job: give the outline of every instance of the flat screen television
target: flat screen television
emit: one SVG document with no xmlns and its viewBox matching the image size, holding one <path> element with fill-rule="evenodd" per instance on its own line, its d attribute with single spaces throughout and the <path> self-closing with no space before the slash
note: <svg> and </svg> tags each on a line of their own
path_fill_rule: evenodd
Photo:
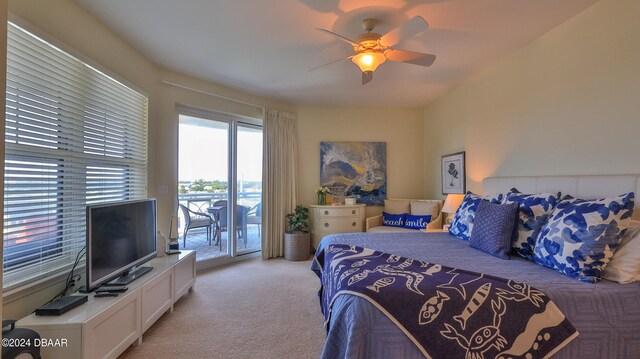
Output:
<svg viewBox="0 0 640 359">
<path fill-rule="evenodd" d="M 152 269 L 148 267 L 136 267 L 156 257 L 156 202 L 154 198 L 146 200 L 127 201 L 93 205 L 87 206 L 86 213 L 87 223 L 86 272 L 86 289 L 90 291 L 105 283 L 120 285 L 126 284 Z"/>
</svg>

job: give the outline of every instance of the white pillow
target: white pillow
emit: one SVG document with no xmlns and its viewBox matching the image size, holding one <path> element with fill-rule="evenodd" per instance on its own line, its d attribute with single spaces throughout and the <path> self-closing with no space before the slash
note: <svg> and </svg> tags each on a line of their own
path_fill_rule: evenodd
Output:
<svg viewBox="0 0 640 359">
<path fill-rule="evenodd" d="M 411 210 L 410 214 L 415 215 L 431 215 L 433 221 L 437 218 L 439 214 L 439 201 L 410 201 L 410 208 Z"/>
<path fill-rule="evenodd" d="M 384 211 L 390 214 L 401 214 L 410 212 L 410 200 L 406 199 L 385 199 Z"/>
<path fill-rule="evenodd" d="M 603 278 L 623 284 L 627 284 L 640 280 L 640 221 L 632 221 L 625 234 L 622 238 L 611 260 L 606 267 L 603 274 Z"/>
</svg>

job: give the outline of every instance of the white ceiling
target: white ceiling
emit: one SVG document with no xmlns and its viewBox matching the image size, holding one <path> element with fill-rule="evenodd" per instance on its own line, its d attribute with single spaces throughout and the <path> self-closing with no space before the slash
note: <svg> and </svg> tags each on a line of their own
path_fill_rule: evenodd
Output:
<svg viewBox="0 0 640 359">
<path fill-rule="evenodd" d="M 264 0 L 75 0 L 81 5 L 157 64 L 175 71 L 261 95 L 297 104 L 320 105 L 422 107 L 591 5 L 598 0 Z M 381 20 L 375 30 L 382 34 L 416 15 L 422 16 L 431 25 L 428 30 L 400 43 L 396 48 L 437 54 L 436 62 L 429 68 L 408 64 L 387 62 L 376 71 L 372 82 L 362 87 L 360 70 L 348 60 L 310 72 L 306 70 L 354 53 L 349 45 L 314 29 L 324 28 L 351 38 L 362 33 L 361 20 L 372 17 Z"/>
</svg>

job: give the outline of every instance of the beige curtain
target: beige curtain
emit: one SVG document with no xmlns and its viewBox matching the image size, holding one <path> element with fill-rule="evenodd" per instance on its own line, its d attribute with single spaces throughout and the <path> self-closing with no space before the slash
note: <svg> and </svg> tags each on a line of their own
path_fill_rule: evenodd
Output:
<svg viewBox="0 0 640 359">
<path fill-rule="evenodd" d="M 286 229 L 285 216 L 294 210 L 297 202 L 298 185 L 297 180 L 297 135 L 295 115 L 290 113 L 273 109 L 268 109 L 264 121 L 263 181 L 263 221 L 262 254 L 263 259 L 282 257 L 284 253 L 284 245 L 283 236 Z"/>
</svg>

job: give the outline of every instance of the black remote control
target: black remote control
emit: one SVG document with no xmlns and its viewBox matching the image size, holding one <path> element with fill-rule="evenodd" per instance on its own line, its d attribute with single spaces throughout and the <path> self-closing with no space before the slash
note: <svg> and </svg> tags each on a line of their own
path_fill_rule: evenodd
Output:
<svg viewBox="0 0 640 359">
<path fill-rule="evenodd" d="M 116 297 L 120 294 L 116 293 L 105 292 L 95 293 L 94 297 Z"/>
<path fill-rule="evenodd" d="M 103 286 L 96 289 L 96 293 L 105 292 L 110 292 L 117 293 L 126 292 L 128 289 L 128 287 L 124 286 Z"/>
</svg>

